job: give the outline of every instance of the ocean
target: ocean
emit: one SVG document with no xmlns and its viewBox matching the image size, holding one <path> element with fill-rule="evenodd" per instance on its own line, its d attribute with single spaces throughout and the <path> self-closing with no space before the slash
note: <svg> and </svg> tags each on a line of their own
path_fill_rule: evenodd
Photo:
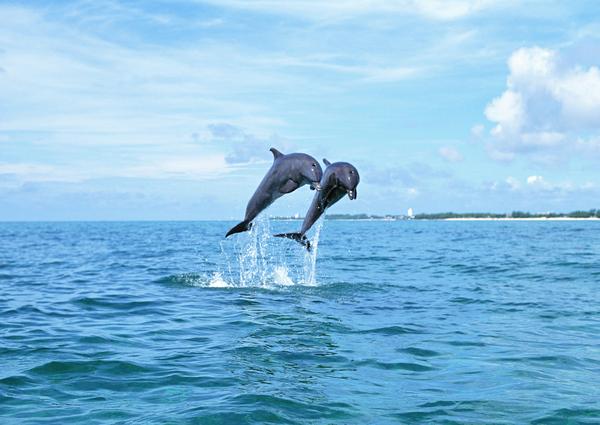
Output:
<svg viewBox="0 0 600 425">
<path fill-rule="evenodd" d="M 78 222 L 0 223 L 0 423 L 5 424 L 518 424 L 600 424 L 600 221 L 533 222 L 503 221 L 323 221 L 310 233 L 315 247 L 310 254 L 294 241 L 270 237 L 272 233 L 299 230 L 300 222 L 259 220 L 251 233 L 222 238 L 234 222 Z"/>
</svg>

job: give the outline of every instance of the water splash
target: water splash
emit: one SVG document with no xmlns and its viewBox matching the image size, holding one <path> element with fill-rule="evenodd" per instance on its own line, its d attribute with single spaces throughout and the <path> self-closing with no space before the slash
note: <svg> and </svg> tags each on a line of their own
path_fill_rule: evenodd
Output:
<svg viewBox="0 0 600 425">
<path fill-rule="evenodd" d="M 287 268 L 284 266 L 275 266 L 273 270 L 273 274 L 274 280 L 275 283 L 280 285 L 289 286 L 294 285 L 294 281 L 289 277 L 289 273 Z"/>
<path fill-rule="evenodd" d="M 316 264 L 317 258 L 318 246 L 320 235 L 321 230 L 323 225 L 323 220 L 320 220 L 316 223 L 314 236 L 311 240 L 311 251 L 305 251 L 304 260 L 304 280 L 301 282 L 305 285 L 314 286 L 317 284 L 316 279 Z"/>
<path fill-rule="evenodd" d="M 208 283 L 209 288 L 210 287 L 217 288 L 223 288 L 228 287 L 230 286 L 227 281 L 224 280 L 222 274 L 219 272 L 214 272 Z"/>
<path fill-rule="evenodd" d="M 236 236 L 233 242 L 233 250 L 231 241 L 221 241 L 221 255 L 223 262 L 219 270 L 213 274 L 208 282 L 209 287 L 259 287 L 270 288 L 278 286 L 289 286 L 297 284 L 313 286 L 317 284 L 316 271 L 317 253 L 322 221 L 316 223 L 314 235 L 310 240 L 311 244 L 311 251 L 307 251 L 294 242 L 285 239 L 273 238 L 269 219 L 265 216 L 257 218 L 249 232 Z"/>
</svg>

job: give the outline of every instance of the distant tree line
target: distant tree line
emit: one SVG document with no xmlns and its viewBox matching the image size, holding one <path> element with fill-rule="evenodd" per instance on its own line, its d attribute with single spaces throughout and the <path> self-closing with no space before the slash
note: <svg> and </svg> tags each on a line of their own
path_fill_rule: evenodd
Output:
<svg viewBox="0 0 600 425">
<path fill-rule="evenodd" d="M 414 219 L 438 219 L 461 218 L 594 218 L 592 217 L 600 218 L 600 209 L 592 209 L 587 211 L 579 210 L 567 213 L 556 213 L 552 212 L 542 213 L 533 213 L 521 211 L 514 211 L 511 213 L 506 214 L 490 213 L 458 213 L 448 212 L 444 213 L 420 214 L 415 215 Z"/>
<path fill-rule="evenodd" d="M 600 209 L 591 209 L 586 211 L 580 210 L 567 213 L 556 213 L 552 212 L 542 213 L 533 213 L 521 211 L 514 211 L 510 213 L 494 213 L 484 212 L 462 213 L 449 212 L 435 213 L 423 213 L 417 214 L 413 217 L 408 217 L 404 215 L 397 215 L 393 214 L 385 215 L 377 215 L 361 213 L 362 214 L 330 214 L 326 215 L 326 219 L 333 220 L 401 220 L 405 219 L 428 220 L 454 219 L 463 218 L 493 218 L 497 219 L 502 218 L 594 218 L 592 217 L 600 218 Z M 272 217 L 277 220 L 304 219 L 301 217 Z"/>
<path fill-rule="evenodd" d="M 486 213 L 484 212 L 466 213 L 442 212 L 444 213 L 432 213 L 428 214 L 426 213 L 416 214 L 413 219 L 441 219 L 464 218 L 506 218 L 508 214 Z"/>
<path fill-rule="evenodd" d="M 354 219 L 358 220 L 363 219 L 383 219 L 386 217 L 384 216 L 376 215 L 372 215 L 361 213 L 363 214 L 330 214 L 326 215 L 327 220 L 328 219 L 336 220 L 345 219 Z"/>
</svg>

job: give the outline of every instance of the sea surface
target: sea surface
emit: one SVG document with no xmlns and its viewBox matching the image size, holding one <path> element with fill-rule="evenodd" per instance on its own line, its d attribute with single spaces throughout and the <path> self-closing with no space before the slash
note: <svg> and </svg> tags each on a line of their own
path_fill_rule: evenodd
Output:
<svg viewBox="0 0 600 425">
<path fill-rule="evenodd" d="M 251 233 L 222 238 L 234 222 L 122 222 L 0 223 L 0 424 L 279 424 L 600 424 L 600 221 L 541 222 L 355 221 L 322 221 L 311 235 L 315 248 L 309 254 L 295 241 L 271 238 L 271 233 L 298 230 L 299 221 L 260 220 Z"/>
</svg>

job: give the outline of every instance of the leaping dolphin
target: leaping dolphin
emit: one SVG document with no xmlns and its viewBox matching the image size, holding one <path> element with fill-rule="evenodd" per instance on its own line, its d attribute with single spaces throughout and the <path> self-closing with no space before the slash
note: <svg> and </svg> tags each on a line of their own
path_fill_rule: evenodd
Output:
<svg viewBox="0 0 600 425">
<path fill-rule="evenodd" d="M 227 232 L 226 237 L 232 234 L 247 231 L 251 228 L 252 222 L 256 217 L 261 212 L 269 206 L 277 199 L 285 194 L 291 193 L 298 188 L 306 184 L 310 184 L 312 189 L 320 190 L 320 181 L 323 174 L 322 169 L 318 161 L 309 155 L 302 153 L 293 153 L 285 155 L 274 148 L 270 148 L 274 158 L 274 162 L 259 185 L 249 202 L 248 201 L 244 220 L 232 228 Z"/>
<path fill-rule="evenodd" d="M 327 167 L 321 180 L 321 189 L 316 193 L 304 219 L 300 232 L 276 234 L 275 237 L 283 237 L 295 240 L 303 245 L 310 251 L 310 242 L 305 235 L 306 233 L 327 209 L 337 202 L 347 194 L 350 200 L 356 199 L 357 195 L 356 188 L 360 179 L 357 169 L 351 164 L 343 162 L 330 163 L 326 158 L 323 161 Z"/>
</svg>

